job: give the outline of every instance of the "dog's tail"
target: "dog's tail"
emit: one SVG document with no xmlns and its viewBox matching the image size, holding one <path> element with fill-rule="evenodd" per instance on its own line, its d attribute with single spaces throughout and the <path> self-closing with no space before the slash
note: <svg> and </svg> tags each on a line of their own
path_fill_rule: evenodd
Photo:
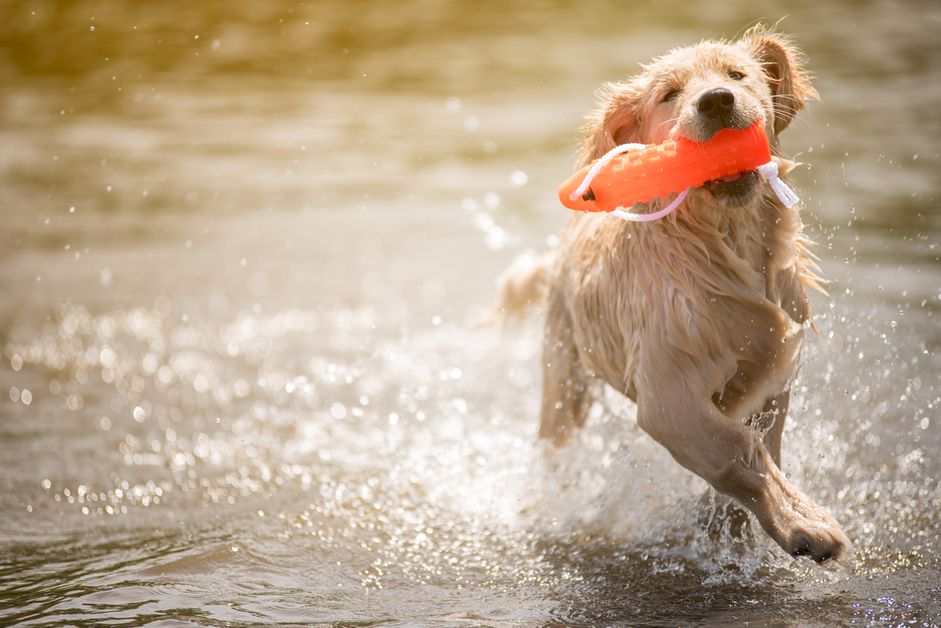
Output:
<svg viewBox="0 0 941 628">
<path fill-rule="evenodd" d="M 555 259 L 555 251 L 550 251 L 537 256 L 528 253 L 517 257 L 513 262 L 501 275 L 497 281 L 498 291 L 498 301 L 477 323 L 483 325 L 497 324 L 509 320 L 522 318 L 528 307 L 542 302 L 547 295 L 549 283 L 549 273 Z"/>
</svg>

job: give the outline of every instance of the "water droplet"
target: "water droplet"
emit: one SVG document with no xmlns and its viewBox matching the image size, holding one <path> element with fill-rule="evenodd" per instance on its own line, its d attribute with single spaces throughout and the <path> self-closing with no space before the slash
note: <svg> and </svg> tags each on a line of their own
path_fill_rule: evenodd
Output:
<svg viewBox="0 0 941 628">
<path fill-rule="evenodd" d="M 193 382 L 193 386 L 195 390 L 201 394 L 205 393 L 209 390 L 210 384 L 209 379 L 204 374 L 200 373 L 195 376 Z"/>
<path fill-rule="evenodd" d="M 146 418 L 146 413 L 144 409 L 140 406 L 136 406 L 133 410 L 132 415 L 135 421 L 141 424 Z"/>
<path fill-rule="evenodd" d="M 234 395 L 238 398 L 244 398 L 248 396 L 251 392 L 251 388 L 249 382 L 244 379 L 240 378 L 233 383 L 233 391 Z"/>
<path fill-rule="evenodd" d="M 111 347 L 106 345 L 99 351 L 99 361 L 102 366 L 108 368 L 114 367 L 117 357 L 114 351 Z"/>
<path fill-rule="evenodd" d="M 172 368 L 167 365 L 161 365 L 157 372 L 157 378 L 160 382 L 164 384 L 168 384 L 172 381 L 174 374 Z"/>
</svg>

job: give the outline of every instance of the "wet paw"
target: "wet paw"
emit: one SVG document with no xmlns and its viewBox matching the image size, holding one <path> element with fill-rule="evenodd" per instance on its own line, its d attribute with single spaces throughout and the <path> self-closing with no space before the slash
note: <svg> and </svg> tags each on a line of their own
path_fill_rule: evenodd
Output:
<svg viewBox="0 0 941 628">
<path fill-rule="evenodd" d="M 787 483 L 783 475 L 773 467 L 767 477 L 766 492 L 753 511 L 764 529 L 789 555 L 796 557 L 807 556 L 819 564 L 840 559 L 850 549 L 850 543 L 838 522 L 823 509 L 806 496 Z"/>
<path fill-rule="evenodd" d="M 849 540 L 834 521 L 825 528 L 816 526 L 810 531 L 799 532 L 793 535 L 789 544 L 782 546 L 795 558 L 807 556 L 819 564 L 832 560 L 837 560 L 843 556 L 849 546 Z"/>
</svg>

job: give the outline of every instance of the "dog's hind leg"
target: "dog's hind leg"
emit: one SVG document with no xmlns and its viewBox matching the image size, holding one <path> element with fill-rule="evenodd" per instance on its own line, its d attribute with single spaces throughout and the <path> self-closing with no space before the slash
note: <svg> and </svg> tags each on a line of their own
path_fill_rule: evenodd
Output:
<svg viewBox="0 0 941 628">
<path fill-rule="evenodd" d="M 551 440 L 557 446 L 563 445 L 575 429 L 584 425 L 592 400 L 590 381 L 579 360 L 578 351 L 574 340 L 571 316 L 559 294 L 550 294 L 547 306 L 547 315 L 543 349 L 542 372 L 542 401 L 539 436 Z"/>
</svg>

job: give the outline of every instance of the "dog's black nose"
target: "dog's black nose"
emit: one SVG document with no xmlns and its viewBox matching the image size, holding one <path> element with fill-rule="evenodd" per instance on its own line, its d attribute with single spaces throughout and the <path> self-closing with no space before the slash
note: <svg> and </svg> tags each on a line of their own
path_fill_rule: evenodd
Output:
<svg viewBox="0 0 941 628">
<path fill-rule="evenodd" d="M 697 104 L 697 108 L 700 113 L 709 118 L 714 119 L 725 118 L 731 113 L 735 100 L 734 96 L 729 89 L 720 87 L 711 89 L 702 94 L 699 98 Z"/>
</svg>

